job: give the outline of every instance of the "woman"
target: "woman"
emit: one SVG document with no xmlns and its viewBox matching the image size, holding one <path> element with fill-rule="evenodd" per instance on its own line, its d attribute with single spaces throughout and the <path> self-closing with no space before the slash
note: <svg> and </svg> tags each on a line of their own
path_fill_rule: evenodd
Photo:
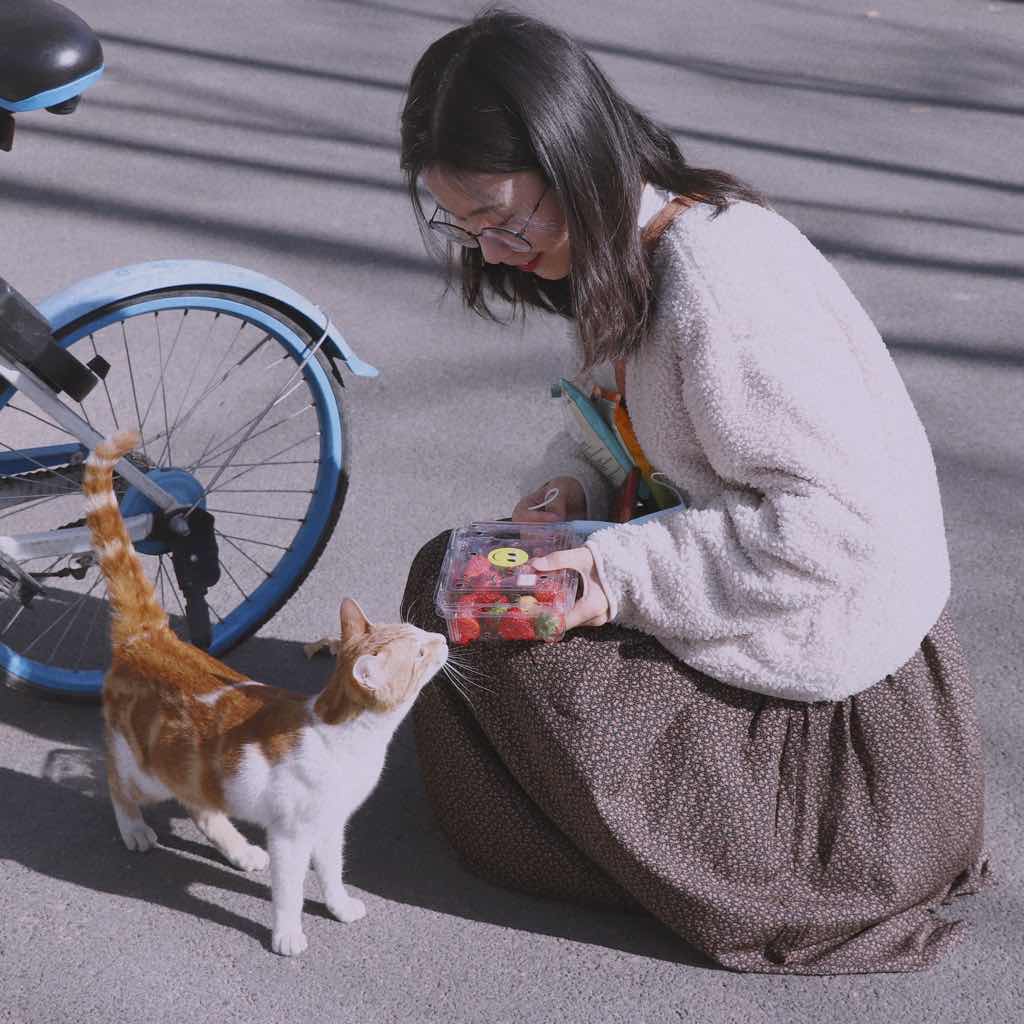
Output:
<svg viewBox="0 0 1024 1024">
<path fill-rule="evenodd" d="M 472 869 L 495 881 L 541 895 L 646 909 L 723 965 L 749 971 L 820 974 L 911 970 L 931 964 L 951 945 L 959 926 L 933 913 L 951 895 L 976 890 L 987 869 L 981 852 L 983 785 L 972 685 L 948 614 L 949 564 L 933 458 L 922 426 L 881 338 L 840 277 L 800 233 L 728 174 L 687 166 L 670 136 L 626 103 L 574 41 L 534 19 L 492 11 L 433 43 L 413 71 L 402 119 L 402 162 L 419 222 L 458 253 L 465 304 L 487 316 L 491 297 L 556 313 L 571 320 L 581 375 L 601 379 L 621 359 L 631 420 L 645 454 L 683 496 L 685 507 L 654 522 L 613 526 L 593 534 L 583 547 L 538 561 L 538 569 L 574 568 L 586 584 L 566 624 L 577 629 L 559 644 L 473 645 L 466 654 L 489 682 L 468 707 L 441 686 L 424 693 L 416 708 L 417 738 L 428 794 L 452 843 Z M 515 520 L 606 519 L 609 497 L 599 475 L 566 446 L 555 445 L 551 464 L 512 512 Z M 440 628 L 429 609 L 446 535 L 423 548 L 412 568 L 403 606 L 422 609 L 419 626 Z M 665 204 L 675 195 L 686 208 L 666 227 Z"/>
</svg>

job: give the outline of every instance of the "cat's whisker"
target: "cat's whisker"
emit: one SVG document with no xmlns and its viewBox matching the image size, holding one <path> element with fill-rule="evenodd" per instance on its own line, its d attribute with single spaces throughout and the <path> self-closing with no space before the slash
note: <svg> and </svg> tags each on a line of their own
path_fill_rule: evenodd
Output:
<svg viewBox="0 0 1024 1024">
<path fill-rule="evenodd" d="M 497 691 L 467 678 L 463 677 L 458 677 L 460 681 L 465 687 L 484 692 L 495 696 Z"/>
<path fill-rule="evenodd" d="M 416 595 L 411 601 L 407 607 L 403 608 L 400 612 L 401 622 L 409 622 L 410 617 L 422 600 L 424 596 L 420 595 Z"/>
<path fill-rule="evenodd" d="M 475 712 L 476 710 L 475 706 L 466 691 L 453 679 L 450 680 L 455 689 L 460 695 L 470 706 Z"/>
<path fill-rule="evenodd" d="M 454 670 L 459 672 L 460 676 L 473 685 L 486 689 L 478 680 L 483 679 L 489 680 L 493 678 L 492 674 L 477 668 L 471 668 L 464 663 L 454 659 L 449 656 L 448 662 Z"/>
<path fill-rule="evenodd" d="M 473 680 L 466 676 L 454 665 L 449 663 L 445 665 L 445 670 L 453 681 L 457 679 L 467 686 L 475 688 L 493 694 L 497 692 Z"/>
</svg>

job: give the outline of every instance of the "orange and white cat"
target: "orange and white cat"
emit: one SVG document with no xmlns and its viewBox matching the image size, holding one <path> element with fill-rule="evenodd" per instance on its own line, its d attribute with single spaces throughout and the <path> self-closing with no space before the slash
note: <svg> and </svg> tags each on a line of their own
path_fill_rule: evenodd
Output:
<svg viewBox="0 0 1024 1024">
<path fill-rule="evenodd" d="M 340 608 L 341 635 L 335 667 L 326 687 L 314 698 L 254 682 L 173 634 L 129 539 L 112 488 L 112 465 L 138 442 L 136 435 L 122 432 L 99 445 L 87 460 L 84 483 L 88 521 L 112 606 L 112 663 L 103 687 L 109 786 L 118 827 L 129 850 L 148 851 L 157 837 L 141 816 L 141 804 L 175 798 L 189 811 L 201 831 L 232 865 L 244 870 L 271 869 L 273 917 L 271 949 L 286 956 L 301 953 L 308 945 L 302 929 L 303 883 L 311 860 L 319 879 L 328 909 L 340 921 L 353 922 L 365 916 L 364 903 L 348 894 L 342 882 L 343 833 L 348 820 L 377 784 L 391 737 L 421 689 L 448 660 L 446 638 L 408 624 L 370 625 L 356 602 L 346 598 Z M 265 827 L 269 854 L 246 840 L 229 820 L 229 815 Z"/>
</svg>

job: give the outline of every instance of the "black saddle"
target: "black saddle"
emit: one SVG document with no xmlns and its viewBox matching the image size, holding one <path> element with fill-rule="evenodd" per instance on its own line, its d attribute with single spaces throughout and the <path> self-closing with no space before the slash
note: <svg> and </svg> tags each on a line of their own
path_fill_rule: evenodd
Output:
<svg viewBox="0 0 1024 1024">
<path fill-rule="evenodd" d="M 31 109 L 31 100 L 62 89 L 103 68 L 103 55 L 101 44 L 92 29 L 80 18 L 55 0 L 0 0 L 0 110 Z M 55 106 L 69 105 L 73 110 L 73 98 L 57 97 Z"/>
</svg>

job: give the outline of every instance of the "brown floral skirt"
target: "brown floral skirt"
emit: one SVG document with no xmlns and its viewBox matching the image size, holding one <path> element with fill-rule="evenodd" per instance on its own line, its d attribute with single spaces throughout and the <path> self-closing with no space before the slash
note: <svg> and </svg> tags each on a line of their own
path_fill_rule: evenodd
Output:
<svg viewBox="0 0 1024 1024">
<path fill-rule="evenodd" d="M 989 872 L 982 850 L 983 779 L 972 683 L 947 609 L 904 667 L 844 702 L 807 703 L 777 699 L 725 685 L 683 664 L 645 634 L 612 625 L 574 631 L 558 644 L 498 643 L 455 648 L 471 679 L 468 703 L 444 677 L 425 688 L 414 709 L 415 732 L 426 791 L 445 834 L 470 869 L 493 882 L 537 895 L 649 912 L 718 963 L 742 971 L 812 974 L 915 970 L 931 965 L 949 949 L 964 926 L 935 912 L 949 898 L 978 890 Z M 412 566 L 402 606 L 417 626 L 443 632 L 432 597 L 448 535 L 443 533 L 421 549 Z"/>
</svg>

